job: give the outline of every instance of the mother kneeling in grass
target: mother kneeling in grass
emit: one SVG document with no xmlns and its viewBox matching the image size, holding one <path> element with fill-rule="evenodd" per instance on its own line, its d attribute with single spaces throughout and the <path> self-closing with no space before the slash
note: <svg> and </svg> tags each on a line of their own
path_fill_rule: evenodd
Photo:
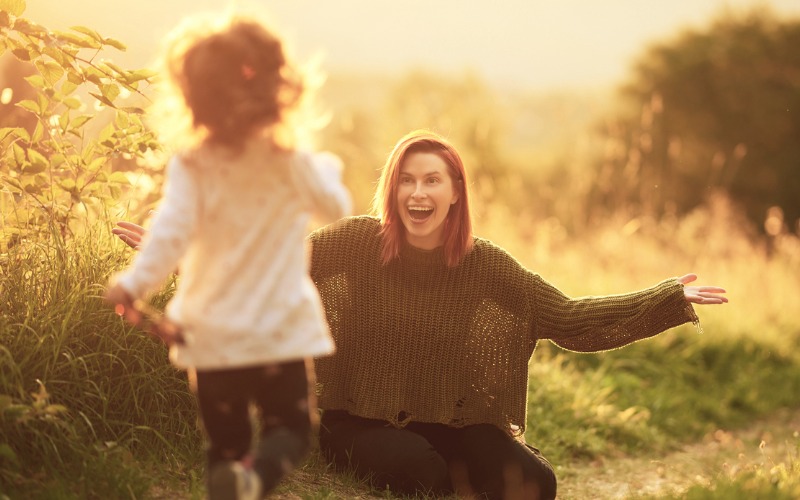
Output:
<svg viewBox="0 0 800 500">
<path fill-rule="evenodd" d="M 546 339 L 570 351 L 595 352 L 618 348 L 688 322 L 699 322 L 692 305 L 727 303 L 722 287 L 687 285 L 697 279 L 694 274 L 668 279 L 641 291 L 609 296 L 570 298 L 534 272 L 523 267 L 503 249 L 472 234 L 466 172 L 458 152 L 445 138 L 428 131 L 414 131 L 401 139 L 386 160 L 374 201 L 374 216 L 349 217 L 311 233 L 311 274 L 319 290 L 337 347 L 336 355 L 316 360 L 317 377 L 321 387 L 318 404 L 323 410 L 319 448 L 337 469 L 352 470 L 378 488 L 406 494 L 481 495 L 490 498 L 552 499 L 557 495 L 554 469 L 538 450 L 524 441 L 529 361 L 539 340 Z M 129 245 L 138 248 L 145 231 L 139 226 L 123 222 L 113 231 Z"/>
</svg>

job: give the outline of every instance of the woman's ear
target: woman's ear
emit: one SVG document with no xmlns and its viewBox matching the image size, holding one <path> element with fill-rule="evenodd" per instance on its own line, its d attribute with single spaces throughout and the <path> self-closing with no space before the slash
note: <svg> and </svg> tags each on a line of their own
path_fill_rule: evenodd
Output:
<svg viewBox="0 0 800 500">
<path fill-rule="evenodd" d="M 454 182 L 452 187 L 453 193 L 450 204 L 453 205 L 459 200 L 461 192 L 459 188 L 462 181 L 460 180 Z"/>
</svg>

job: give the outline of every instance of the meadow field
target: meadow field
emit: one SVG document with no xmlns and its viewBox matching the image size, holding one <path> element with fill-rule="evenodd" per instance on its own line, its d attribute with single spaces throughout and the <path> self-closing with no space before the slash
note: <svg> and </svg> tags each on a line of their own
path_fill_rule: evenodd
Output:
<svg viewBox="0 0 800 500">
<path fill-rule="evenodd" d="M 663 457 L 721 433 L 736 433 L 784 412 L 797 412 L 800 389 L 800 360 L 795 348 L 800 332 L 797 274 L 800 252 L 796 236 L 782 235 L 769 256 L 765 244 L 748 240 L 728 203 L 719 200 L 683 219 L 652 226 L 619 219 L 581 235 L 569 236 L 552 221 L 527 221 L 527 238 L 515 231 L 522 221 L 499 205 L 484 205 L 476 231 L 499 243 L 571 295 L 615 293 L 643 287 L 665 277 L 696 271 L 705 282 L 725 285 L 731 302 L 725 306 L 698 308 L 702 329 L 687 325 L 621 350 L 593 355 L 572 353 L 544 343 L 532 358 L 527 439 L 541 448 L 558 470 L 564 491 L 586 483 L 586 469 L 601 477 L 604 466 L 623 459 Z M 69 241 L 49 240 L 21 243 L 4 252 L 0 285 L 3 297 L 0 405 L 3 417 L 0 438 L 0 484 L 6 498 L 109 498 L 202 497 L 202 443 L 195 408 L 183 374 L 170 367 L 164 347 L 123 324 L 99 299 L 106 278 L 130 259 L 130 251 L 111 237 L 110 220 Z M 722 455 L 697 474 L 692 498 L 755 498 L 753 491 L 765 492 L 759 498 L 794 498 L 800 485 L 797 457 L 799 443 L 795 419 L 765 430 L 785 438 L 782 454 L 761 465 L 754 461 L 731 471 Z M 368 490 L 356 482 L 328 475 L 320 461 L 313 458 L 281 489 L 290 498 L 347 498 L 353 495 L 386 495 Z M 173 282 L 153 301 L 157 306 L 168 298 Z M 758 450 L 762 434 L 740 446 Z"/>
<path fill-rule="evenodd" d="M 429 128 L 448 136 L 462 153 L 469 172 L 476 234 L 506 248 L 523 264 L 571 296 L 615 294 L 644 288 L 670 277 L 696 272 L 699 283 L 726 287 L 730 304 L 696 307 L 701 324 L 683 326 L 617 351 L 581 355 L 542 341 L 531 359 L 526 440 L 541 450 L 557 470 L 561 498 L 569 500 L 685 498 L 689 499 L 800 499 L 800 228 L 775 205 L 761 213 L 727 190 L 739 164 L 695 154 L 679 163 L 685 171 L 709 173 L 723 181 L 691 187 L 701 195 L 691 203 L 677 203 L 678 196 L 651 182 L 660 172 L 648 141 L 657 135 L 664 106 L 655 96 L 636 112 L 635 142 L 597 133 L 614 101 L 607 92 L 538 94 L 494 89 L 475 74 L 449 75 L 416 72 L 395 78 L 358 75 L 331 75 L 321 93 L 327 126 L 318 133 L 315 145 L 340 155 L 358 214 L 368 210 L 379 169 L 396 139 L 413 128 Z M 122 46 L 86 27 L 55 35 L 21 20 L 25 2 L 7 2 L 13 16 L 3 11 L 1 49 L 24 62 L 3 66 L 20 86 L 2 94 L 2 105 L 15 112 L 0 115 L 0 499 L 200 499 L 205 495 L 203 442 L 195 404 L 185 374 L 170 365 L 165 347 L 125 323 L 100 300 L 110 275 L 127 265 L 133 252 L 110 233 L 117 220 L 145 223 L 159 195 L 167 154 L 146 124 L 150 71 L 125 69 L 77 54 Z M 278 490 L 277 499 L 398 498 L 344 475 L 334 475 L 315 452 Z M 162 309 L 181 278 L 175 276 L 149 301 Z"/>
</svg>

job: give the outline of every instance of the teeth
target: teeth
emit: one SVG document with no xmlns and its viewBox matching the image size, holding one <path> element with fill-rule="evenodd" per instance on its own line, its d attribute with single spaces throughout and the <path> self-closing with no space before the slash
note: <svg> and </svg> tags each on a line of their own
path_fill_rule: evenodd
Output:
<svg viewBox="0 0 800 500">
<path fill-rule="evenodd" d="M 430 207 L 415 207 L 411 206 L 413 207 L 409 207 L 409 210 L 416 211 L 430 211 L 434 210 Z"/>
</svg>

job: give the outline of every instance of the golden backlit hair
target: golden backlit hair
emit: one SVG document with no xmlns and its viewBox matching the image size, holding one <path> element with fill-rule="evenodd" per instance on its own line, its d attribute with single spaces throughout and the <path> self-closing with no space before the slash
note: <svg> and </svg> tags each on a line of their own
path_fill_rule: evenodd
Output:
<svg viewBox="0 0 800 500">
<path fill-rule="evenodd" d="M 299 126 L 298 110 L 307 93 L 305 79 L 286 57 L 282 40 L 254 18 L 241 16 L 228 16 L 221 20 L 209 17 L 190 17 L 175 28 L 166 39 L 160 64 L 163 77 L 154 112 L 154 124 L 167 144 L 180 149 L 205 143 L 225 146 L 233 150 L 239 150 L 248 139 L 261 132 L 268 132 L 277 146 L 286 149 L 295 149 Z"/>
</svg>

